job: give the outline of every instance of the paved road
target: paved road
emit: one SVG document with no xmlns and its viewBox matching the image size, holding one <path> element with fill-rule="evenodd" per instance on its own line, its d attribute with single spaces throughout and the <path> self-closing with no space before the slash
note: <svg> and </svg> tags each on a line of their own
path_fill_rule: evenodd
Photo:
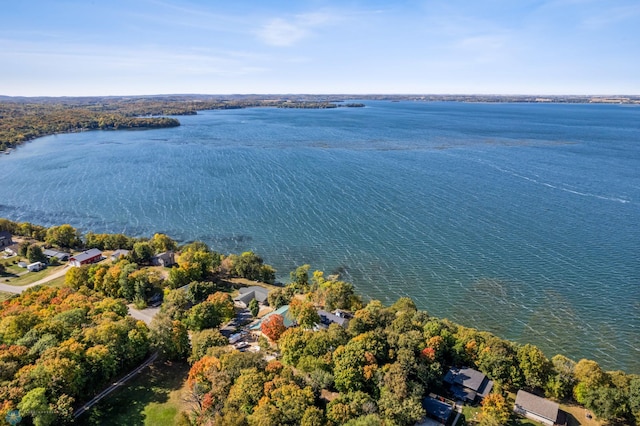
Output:
<svg viewBox="0 0 640 426">
<path fill-rule="evenodd" d="M 107 396 L 120 386 L 124 385 L 127 381 L 140 372 L 145 368 L 154 362 L 158 358 L 158 353 L 153 353 L 148 359 L 135 369 L 125 376 L 105 389 L 84 405 L 80 408 L 74 413 L 74 418 L 78 418 L 105 397 Z"/>
<path fill-rule="evenodd" d="M 0 284 L 0 291 L 17 294 L 21 293 L 27 289 L 38 285 L 43 284 L 65 275 L 67 271 L 69 266 L 68 265 L 58 271 L 39 280 L 33 283 L 27 285 L 21 286 L 16 286 L 5 284 Z"/>
<path fill-rule="evenodd" d="M 128 309 L 129 315 L 138 320 L 142 320 L 148 325 L 150 324 L 154 316 L 159 312 L 160 308 L 148 308 L 141 310 L 135 309 L 132 305 L 128 305 Z"/>
</svg>

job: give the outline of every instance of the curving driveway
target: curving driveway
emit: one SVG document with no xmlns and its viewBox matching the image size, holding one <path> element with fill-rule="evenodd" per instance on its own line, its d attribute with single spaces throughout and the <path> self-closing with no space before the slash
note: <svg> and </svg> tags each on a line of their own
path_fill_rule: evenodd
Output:
<svg viewBox="0 0 640 426">
<path fill-rule="evenodd" d="M 16 286 L 5 284 L 0 283 L 0 291 L 6 292 L 8 293 L 19 294 L 29 288 L 46 283 L 62 276 L 65 275 L 69 266 L 68 265 L 63 268 L 50 275 L 35 282 L 27 285 L 21 286 Z"/>
</svg>

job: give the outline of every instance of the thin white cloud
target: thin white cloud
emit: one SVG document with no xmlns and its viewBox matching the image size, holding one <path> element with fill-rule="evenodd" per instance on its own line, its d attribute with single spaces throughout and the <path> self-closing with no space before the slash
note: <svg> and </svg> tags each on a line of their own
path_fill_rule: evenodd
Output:
<svg viewBox="0 0 640 426">
<path fill-rule="evenodd" d="M 293 45 L 312 34 L 316 30 L 324 26 L 332 25 L 343 19 L 340 15 L 323 12 L 314 12 L 310 13 L 296 15 L 288 19 L 280 18 L 275 18 L 265 23 L 257 33 L 258 38 L 264 43 L 270 45 L 284 47 Z"/>
</svg>

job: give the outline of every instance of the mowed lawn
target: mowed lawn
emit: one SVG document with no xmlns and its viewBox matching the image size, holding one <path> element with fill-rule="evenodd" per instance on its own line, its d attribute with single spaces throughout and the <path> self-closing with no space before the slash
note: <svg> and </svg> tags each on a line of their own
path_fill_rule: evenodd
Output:
<svg viewBox="0 0 640 426">
<path fill-rule="evenodd" d="M 124 426 L 139 425 L 167 426 L 176 424 L 181 410 L 182 399 L 181 390 L 188 375 L 189 367 L 188 363 L 166 362 L 157 361 L 125 385 L 108 396 L 77 420 L 75 424 L 84 425 L 120 425 Z"/>
</svg>

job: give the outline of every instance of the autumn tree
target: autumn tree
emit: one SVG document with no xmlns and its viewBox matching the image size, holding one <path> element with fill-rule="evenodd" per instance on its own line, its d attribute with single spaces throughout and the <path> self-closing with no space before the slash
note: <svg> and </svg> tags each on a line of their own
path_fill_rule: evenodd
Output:
<svg viewBox="0 0 640 426">
<path fill-rule="evenodd" d="M 300 327 L 307 328 L 312 328 L 316 324 L 320 323 L 320 318 L 312 302 L 303 301 L 297 298 L 295 298 L 291 301 L 289 311 L 291 316 L 293 317 Z"/>
<path fill-rule="evenodd" d="M 263 334 L 273 341 L 277 342 L 286 329 L 283 316 L 278 314 L 274 314 L 263 320 L 260 327 Z"/>
<path fill-rule="evenodd" d="M 150 243 L 155 253 L 160 253 L 170 251 L 174 251 L 177 249 L 177 245 L 175 241 L 166 235 L 160 233 L 156 233 L 150 241 Z"/>
<path fill-rule="evenodd" d="M 506 424 L 511 414 L 511 410 L 505 398 L 502 394 L 492 393 L 483 398 L 480 416 L 480 425 L 485 426 L 498 426 Z"/>
</svg>

